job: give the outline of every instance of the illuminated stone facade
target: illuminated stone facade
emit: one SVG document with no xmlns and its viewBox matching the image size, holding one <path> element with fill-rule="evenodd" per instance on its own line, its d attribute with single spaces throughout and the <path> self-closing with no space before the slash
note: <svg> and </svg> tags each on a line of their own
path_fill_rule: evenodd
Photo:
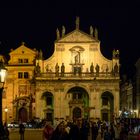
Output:
<svg viewBox="0 0 140 140">
<path fill-rule="evenodd" d="M 68 34 L 65 34 L 65 26 L 62 27 L 62 36 L 57 28 L 57 39 L 54 44 L 54 52 L 50 58 L 43 60 L 43 53 L 36 50 L 32 50 L 28 48 L 23 44 L 18 48 L 10 53 L 10 59 L 7 66 L 8 70 L 8 75 L 5 88 L 7 97 L 3 101 L 4 106 L 8 106 L 8 119 L 22 120 L 25 121 L 35 117 L 43 119 L 46 118 L 50 121 L 52 121 L 56 118 L 61 119 L 65 119 L 88 118 L 92 119 L 99 118 L 103 120 L 111 121 L 114 115 L 118 117 L 119 111 L 119 83 L 120 79 L 119 72 L 119 50 L 113 50 L 112 57 L 111 61 L 103 56 L 100 50 L 100 42 L 98 39 L 98 34 L 97 29 L 93 30 L 92 25 L 90 28 L 90 34 L 85 33 L 79 29 L 79 21 L 76 21 L 76 29 Z"/>
</svg>

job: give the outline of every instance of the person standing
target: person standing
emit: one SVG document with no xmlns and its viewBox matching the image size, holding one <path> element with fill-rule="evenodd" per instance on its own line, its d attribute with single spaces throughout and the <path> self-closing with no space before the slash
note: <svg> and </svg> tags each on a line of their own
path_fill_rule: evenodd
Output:
<svg viewBox="0 0 140 140">
<path fill-rule="evenodd" d="M 5 136 L 6 140 L 9 140 L 9 130 L 8 129 L 6 121 L 4 124 L 4 128 Z"/>
<path fill-rule="evenodd" d="M 52 136 L 53 132 L 53 129 L 51 125 L 50 125 L 47 121 L 43 130 L 43 140 L 50 140 Z"/>
<path fill-rule="evenodd" d="M 22 123 L 20 123 L 19 128 L 20 140 L 24 140 L 25 127 Z"/>
</svg>

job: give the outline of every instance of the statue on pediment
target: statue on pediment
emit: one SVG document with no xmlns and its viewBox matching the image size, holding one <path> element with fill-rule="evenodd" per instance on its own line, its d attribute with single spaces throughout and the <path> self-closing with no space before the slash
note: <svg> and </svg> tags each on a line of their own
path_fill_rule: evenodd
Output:
<svg viewBox="0 0 140 140">
<path fill-rule="evenodd" d="M 43 59 L 43 54 L 41 49 L 39 52 L 38 59 L 42 59 L 41 60 Z"/>
<path fill-rule="evenodd" d="M 97 40 L 98 38 L 98 31 L 96 27 L 95 30 L 94 35 Z"/>
<path fill-rule="evenodd" d="M 93 33 L 94 31 L 92 26 L 90 26 L 90 35 L 93 36 Z"/>
<path fill-rule="evenodd" d="M 94 67 L 92 62 L 90 68 L 90 73 L 93 74 L 94 72 Z"/>
<path fill-rule="evenodd" d="M 114 74 L 117 74 L 119 72 L 119 68 L 117 62 L 114 66 Z"/>
<path fill-rule="evenodd" d="M 22 40 L 21 45 L 25 46 L 25 42 L 23 41 Z"/>
<path fill-rule="evenodd" d="M 57 40 L 60 39 L 60 33 L 58 27 L 56 31 Z"/>
<path fill-rule="evenodd" d="M 119 50 L 115 50 L 115 48 L 112 53 L 113 58 L 119 58 Z"/>
<path fill-rule="evenodd" d="M 80 19 L 79 17 L 76 17 L 76 29 L 79 29 Z"/>
<path fill-rule="evenodd" d="M 62 26 L 62 38 L 65 34 L 65 26 Z"/>
<path fill-rule="evenodd" d="M 56 63 L 55 70 L 56 76 L 59 76 L 59 67 L 58 63 Z"/>
<path fill-rule="evenodd" d="M 96 72 L 97 76 L 98 75 L 100 70 L 100 68 L 98 64 L 97 63 L 95 68 Z"/>
<path fill-rule="evenodd" d="M 64 76 L 65 70 L 64 62 L 63 64 L 62 62 L 61 69 L 61 76 Z"/>
<path fill-rule="evenodd" d="M 41 69 L 39 65 L 39 63 L 38 62 L 35 68 L 35 72 L 38 76 L 39 73 L 40 75 Z"/>
</svg>

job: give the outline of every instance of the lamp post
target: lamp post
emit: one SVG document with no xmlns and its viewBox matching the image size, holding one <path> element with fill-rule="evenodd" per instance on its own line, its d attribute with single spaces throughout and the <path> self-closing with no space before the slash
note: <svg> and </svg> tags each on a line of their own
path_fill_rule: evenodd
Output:
<svg viewBox="0 0 140 140">
<path fill-rule="evenodd" d="M 8 109 L 7 107 L 4 109 L 5 113 L 5 121 L 7 124 L 7 115 Z"/>
<path fill-rule="evenodd" d="M 4 64 L 1 59 L 0 64 L 0 86 L 1 84 L 0 89 L 0 123 L 2 123 L 2 94 L 3 92 L 5 79 L 7 70 L 4 66 Z"/>
</svg>

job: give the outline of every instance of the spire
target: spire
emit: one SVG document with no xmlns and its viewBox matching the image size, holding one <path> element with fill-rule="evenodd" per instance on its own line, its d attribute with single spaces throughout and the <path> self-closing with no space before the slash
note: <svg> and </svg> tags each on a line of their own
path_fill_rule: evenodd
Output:
<svg viewBox="0 0 140 140">
<path fill-rule="evenodd" d="M 76 17 L 76 28 L 78 31 L 79 27 L 80 21 L 79 17 Z"/>
</svg>

